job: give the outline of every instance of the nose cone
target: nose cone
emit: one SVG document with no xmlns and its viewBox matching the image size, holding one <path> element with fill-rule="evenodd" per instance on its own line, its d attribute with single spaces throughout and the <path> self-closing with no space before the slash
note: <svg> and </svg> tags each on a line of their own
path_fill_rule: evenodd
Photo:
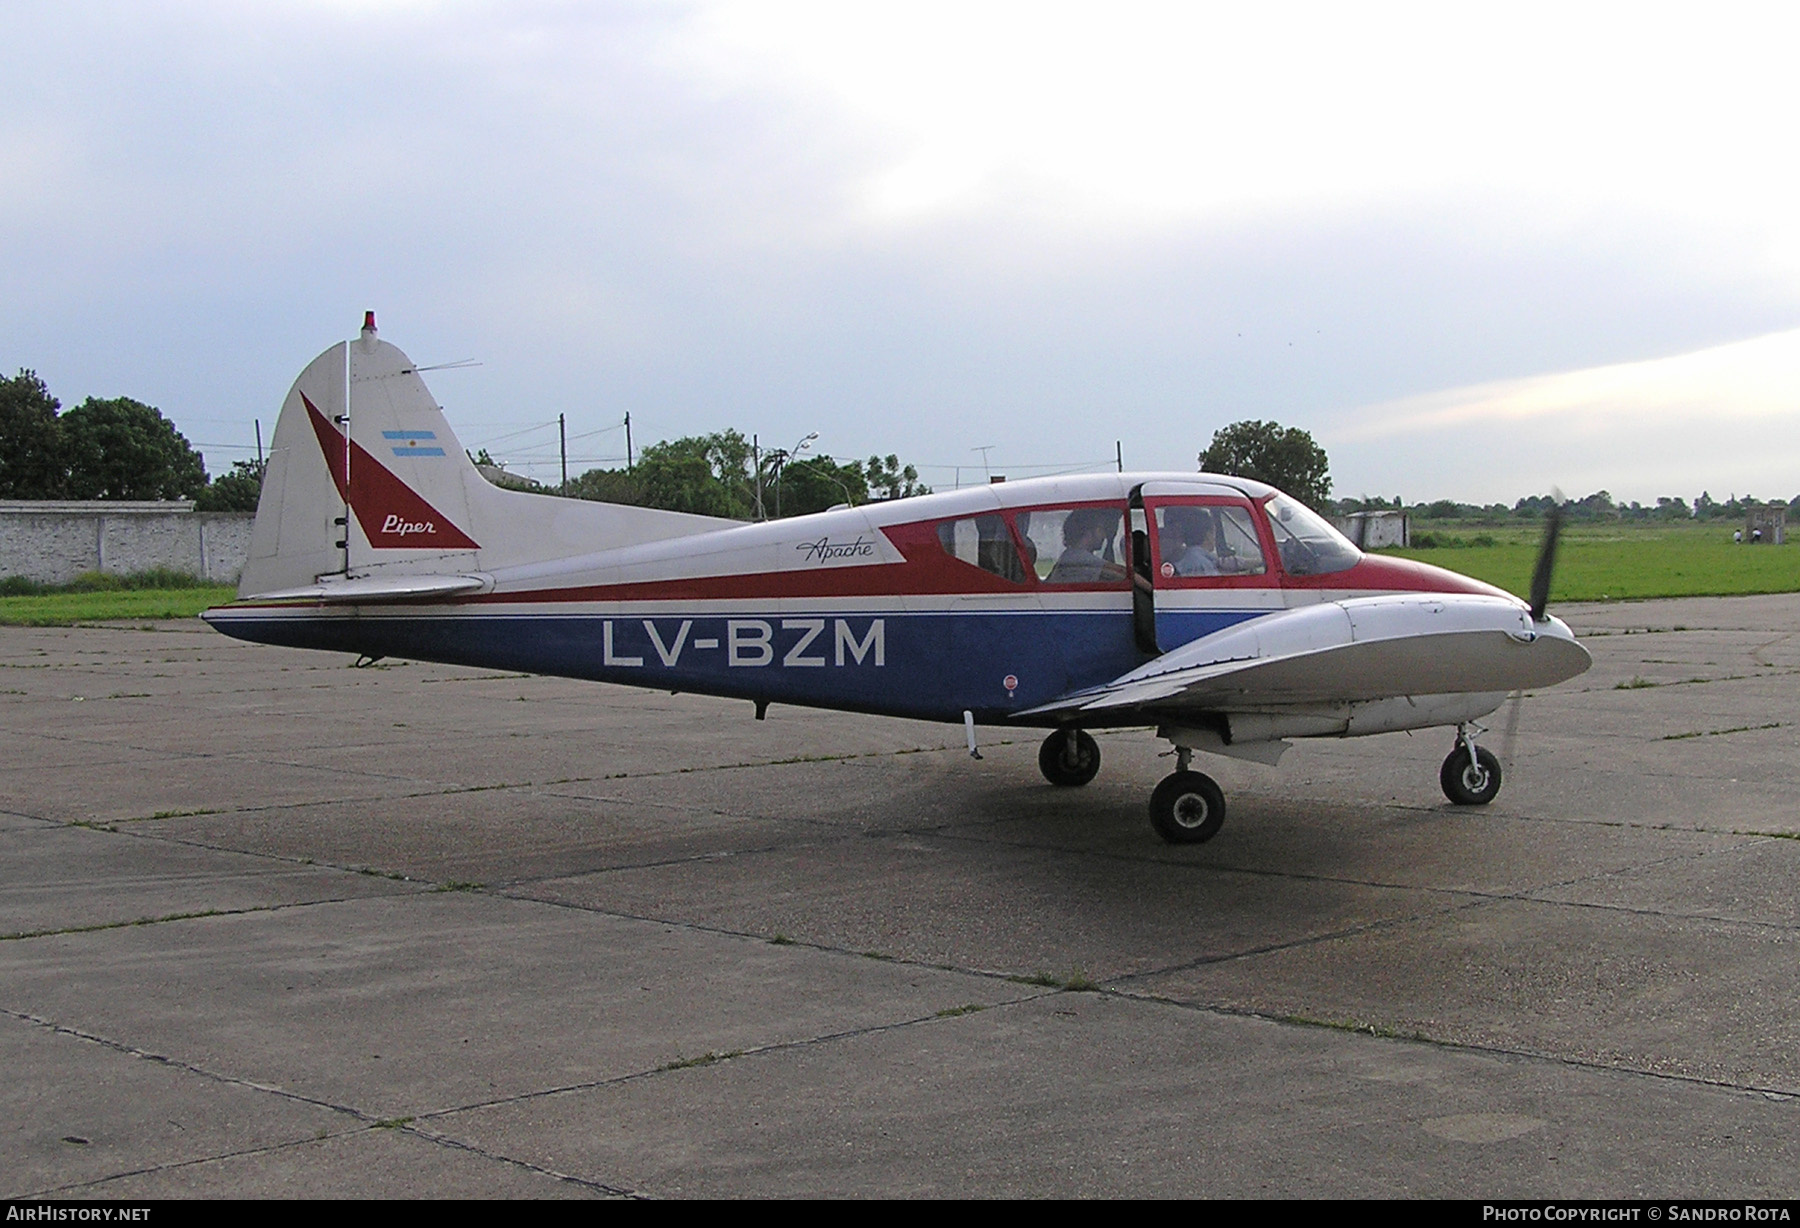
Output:
<svg viewBox="0 0 1800 1228">
<path fill-rule="evenodd" d="M 1532 624 L 1537 634 L 1529 649 L 1532 662 L 1532 679 L 1523 685 L 1531 687 L 1551 686 L 1577 676 L 1586 671 L 1592 664 L 1591 654 L 1575 637 L 1571 628 L 1561 619 L 1551 616 L 1543 622 Z"/>
</svg>

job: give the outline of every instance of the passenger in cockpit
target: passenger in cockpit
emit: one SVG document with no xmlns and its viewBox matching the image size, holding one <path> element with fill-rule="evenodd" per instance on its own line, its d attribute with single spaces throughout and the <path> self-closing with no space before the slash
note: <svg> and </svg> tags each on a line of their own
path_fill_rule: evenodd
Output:
<svg viewBox="0 0 1800 1228">
<path fill-rule="evenodd" d="M 1062 536 L 1065 548 L 1044 582 L 1054 584 L 1112 582 L 1123 580 L 1127 572 L 1122 564 L 1103 558 L 1100 552 L 1110 543 L 1120 521 L 1120 512 L 1106 507 L 1075 508 L 1069 512 L 1062 525 Z"/>
</svg>

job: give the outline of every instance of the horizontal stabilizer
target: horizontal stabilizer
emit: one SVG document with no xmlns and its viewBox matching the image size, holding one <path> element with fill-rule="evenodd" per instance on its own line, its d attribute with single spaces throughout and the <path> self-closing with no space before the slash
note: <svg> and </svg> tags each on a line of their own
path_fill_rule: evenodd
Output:
<svg viewBox="0 0 1800 1228">
<path fill-rule="evenodd" d="M 385 575 L 343 580 L 328 580 L 310 585 L 256 595 L 256 601 L 309 601 L 333 604 L 369 604 L 439 599 L 464 594 L 472 594 L 492 589 L 492 580 L 474 576 L 458 575 Z"/>
</svg>

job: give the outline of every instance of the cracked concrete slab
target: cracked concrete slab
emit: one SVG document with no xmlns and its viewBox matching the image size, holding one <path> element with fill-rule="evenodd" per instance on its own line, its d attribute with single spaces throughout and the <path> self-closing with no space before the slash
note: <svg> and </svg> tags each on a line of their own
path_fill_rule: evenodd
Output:
<svg viewBox="0 0 1800 1228">
<path fill-rule="evenodd" d="M 1607 1072 L 1185 1011 L 1147 1002 L 1065 993 L 910 1028 L 772 1052 L 523 1104 L 489 1106 L 432 1118 L 433 1129 L 575 1173 L 601 1173 L 651 1196 L 1096 1197 L 1560 1197 L 1785 1196 L 1800 1154 L 1790 1102 Z"/>
<path fill-rule="evenodd" d="M 201 1074 L 3 1012 L 0 1021 L 0 1109 L 0 1196 L 19 1198 L 63 1191 L 124 1172 L 142 1172 L 250 1149 L 294 1143 L 355 1124 L 355 1119 L 333 1110 Z"/>
<path fill-rule="evenodd" d="M 435 1141 L 405 1126 L 375 1127 L 121 1175 L 57 1191 L 63 1197 L 89 1199 L 314 1199 L 321 1198 L 468 1199 L 578 1199 L 622 1196 L 592 1182 L 572 1179 L 464 1146 Z"/>
<path fill-rule="evenodd" d="M 571 795 L 557 790 L 495 788 L 477 791 L 446 790 L 425 795 L 268 808 L 170 819 L 133 826 L 132 831 L 196 841 L 217 847 L 289 857 L 310 857 L 336 865 L 377 866 L 421 880 L 495 885 L 582 872 L 722 856 L 778 843 L 796 824 Z"/>
<path fill-rule="evenodd" d="M 667 920 L 685 919 L 709 926 L 939 964 L 1026 975 L 1043 973 L 1103 980 L 1209 956 L 1218 957 L 1456 907 L 1456 899 L 1403 889 L 1226 872 L 1195 873 L 1193 867 L 1152 860 L 1117 861 L 983 842 L 924 836 L 838 839 L 724 858 L 542 881 L 519 887 L 514 893 Z"/>
<path fill-rule="evenodd" d="M 467 892 L 438 892 L 0 943 L 0 1006 L 107 1037 L 125 1037 L 183 1062 L 389 1119 L 630 1075 L 686 1058 L 897 1022 L 966 1003 L 1002 1001 L 1029 991 L 1007 982 L 770 942 Z"/>
<path fill-rule="evenodd" d="M 1322 942 L 1135 978 L 1130 989 L 1193 1004 L 1357 1026 L 1458 1045 L 1514 1050 L 1800 1096 L 1800 978 L 1793 927 L 1664 915 L 1643 910 L 1576 906 L 1528 900 L 1497 900 Z"/>
<path fill-rule="evenodd" d="M 393 893 L 416 889 L 390 879 L 294 864 L 270 864 L 267 859 L 90 829 L 64 826 L 0 833 L 0 860 L 8 870 L 0 886 L 0 940 L 19 935 L 123 923 L 202 911 L 235 911 Z"/>
</svg>

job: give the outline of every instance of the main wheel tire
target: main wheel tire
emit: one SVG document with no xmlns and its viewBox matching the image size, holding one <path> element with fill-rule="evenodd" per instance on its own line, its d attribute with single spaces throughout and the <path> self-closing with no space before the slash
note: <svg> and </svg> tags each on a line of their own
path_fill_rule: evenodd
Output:
<svg viewBox="0 0 1800 1228">
<path fill-rule="evenodd" d="M 1049 735 L 1041 745 L 1038 760 L 1041 773 L 1052 784 L 1063 787 L 1075 787 L 1087 784 L 1096 776 L 1100 766 L 1100 751 L 1095 739 L 1083 729 L 1059 729 Z"/>
<path fill-rule="evenodd" d="M 1456 805 L 1484 805 L 1492 801 L 1500 790 L 1502 776 L 1499 762 L 1496 756 L 1484 748 L 1477 748 L 1475 762 L 1471 763 L 1467 748 L 1459 744 L 1446 759 L 1440 771 L 1440 784 L 1448 799 Z"/>
<path fill-rule="evenodd" d="M 1176 772 L 1159 783 L 1151 796 L 1149 807 L 1152 824 L 1165 841 L 1177 844 L 1201 843 L 1211 839 L 1220 829 L 1225 819 L 1226 809 L 1222 791 L 1210 777 L 1198 772 Z"/>
</svg>

